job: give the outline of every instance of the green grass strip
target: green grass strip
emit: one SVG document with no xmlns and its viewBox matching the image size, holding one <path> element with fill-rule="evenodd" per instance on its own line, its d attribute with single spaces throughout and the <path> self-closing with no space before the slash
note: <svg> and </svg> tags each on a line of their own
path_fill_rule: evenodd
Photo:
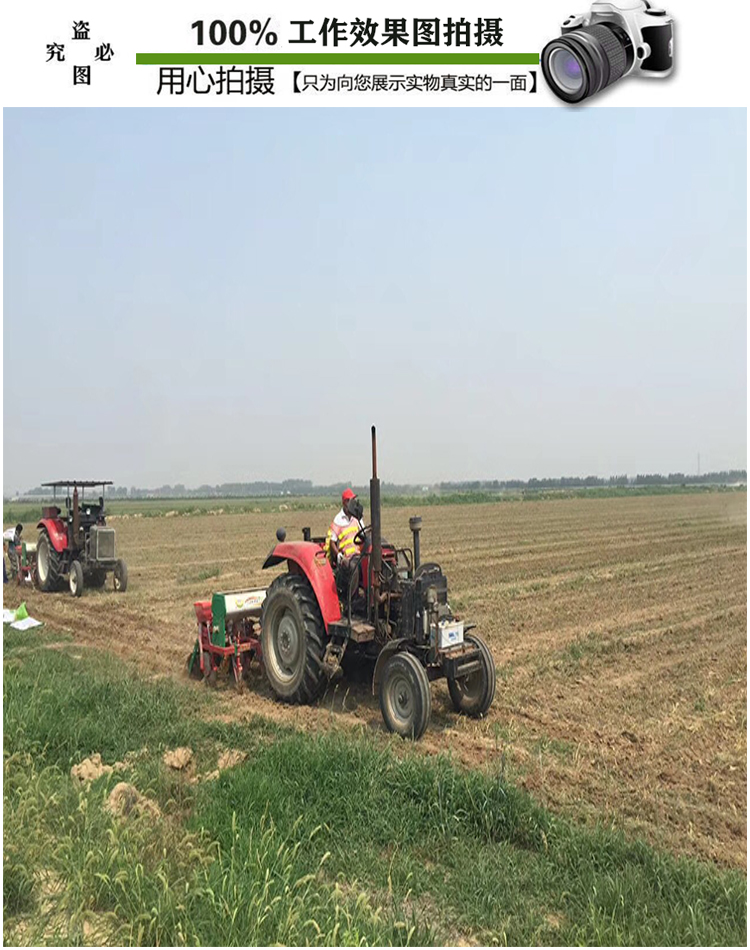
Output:
<svg viewBox="0 0 750 950">
<path fill-rule="evenodd" d="M 197 52 L 193 53 L 136 53 L 136 63 L 140 65 L 306 65 L 410 66 L 465 65 L 485 67 L 499 65 L 539 65 L 539 55 L 535 53 L 430 53 L 325 53 L 211 53 Z"/>
<path fill-rule="evenodd" d="M 57 944 L 107 942 L 127 945 L 382 944 L 568 944 L 745 945 L 747 881 L 742 873 L 666 854 L 603 827 L 582 826 L 551 813 L 498 775 L 466 770 L 446 757 L 427 758 L 402 741 L 335 729 L 312 736 L 260 720 L 244 724 L 207 721 L 217 696 L 196 684 L 142 679 L 111 657 L 39 646 L 21 650 L 15 637 L 7 643 L 4 683 L 4 933 L 7 942 Z M 192 784 L 162 764 L 163 750 L 179 744 L 193 748 L 197 774 L 213 770 L 222 747 L 246 750 L 247 760 L 215 779 Z M 117 821 L 104 808 L 110 791 L 123 778 L 159 804 L 162 817 Z M 70 766 L 97 751 L 108 764 L 132 756 L 125 770 L 101 777 L 86 791 L 69 777 Z"/>
</svg>

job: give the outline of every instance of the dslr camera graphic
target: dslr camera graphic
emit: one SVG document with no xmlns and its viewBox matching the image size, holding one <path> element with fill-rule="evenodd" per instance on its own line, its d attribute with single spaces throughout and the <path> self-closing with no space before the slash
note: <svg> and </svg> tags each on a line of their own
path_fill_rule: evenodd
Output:
<svg viewBox="0 0 750 950">
<path fill-rule="evenodd" d="M 594 2 L 589 13 L 570 16 L 563 21 L 560 36 L 546 45 L 541 54 L 542 71 L 549 86 L 558 97 L 569 103 L 577 103 L 595 94 L 620 79 L 630 75 L 663 78 L 671 74 L 673 67 L 673 20 L 664 9 L 655 6 L 647 0 L 622 0 L 618 3 Z"/>
</svg>

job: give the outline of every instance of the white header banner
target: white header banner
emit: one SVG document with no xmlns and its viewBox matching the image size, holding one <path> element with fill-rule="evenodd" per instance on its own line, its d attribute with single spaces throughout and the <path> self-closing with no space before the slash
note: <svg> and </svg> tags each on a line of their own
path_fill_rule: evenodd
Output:
<svg viewBox="0 0 750 950">
<path fill-rule="evenodd" d="M 306 3 L 169 2 L 92 3 L 88 0 L 43 0 L 34 4 L 13 4 L 5 11 L 3 37 L 6 106 L 253 106 L 451 106 L 508 107 L 591 105 L 604 106 L 746 106 L 747 79 L 741 57 L 732 54 L 727 34 L 745 36 L 746 6 L 721 13 L 695 0 L 681 0 L 668 10 L 646 0 L 628 0 L 577 7 L 570 0 L 445 2 L 390 4 L 381 0 Z"/>
</svg>

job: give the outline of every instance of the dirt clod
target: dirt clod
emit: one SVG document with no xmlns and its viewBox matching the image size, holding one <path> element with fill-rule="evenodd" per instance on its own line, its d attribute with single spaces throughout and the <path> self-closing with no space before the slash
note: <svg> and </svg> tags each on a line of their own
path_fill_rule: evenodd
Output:
<svg viewBox="0 0 750 950">
<path fill-rule="evenodd" d="M 234 749 L 224 751 L 218 760 L 218 770 L 220 771 L 234 767 L 245 761 L 247 757 L 247 752 Z"/>
<path fill-rule="evenodd" d="M 232 768 L 240 764 L 246 760 L 248 753 L 244 751 L 235 749 L 224 750 L 219 757 L 216 769 L 209 772 L 194 776 L 190 780 L 191 784 L 213 781 L 219 778 L 222 771 Z"/>
<path fill-rule="evenodd" d="M 193 753 L 191 749 L 187 747 L 180 747 L 173 750 L 167 750 L 164 754 L 163 761 L 166 766 L 175 770 L 184 770 L 191 762 L 193 757 Z"/>
<path fill-rule="evenodd" d="M 114 914 L 106 914 L 89 911 L 87 916 L 83 923 L 83 934 L 86 945 L 93 946 L 105 946 L 111 943 L 113 932 L 113 925 L 116 920 Z"/>
<path fill-rule="evenodd" d="M 86 758 L 81 762 L 71 768 L 71 778 L 87 786 L 97 779 L 106 774 L 110 774 L 114 771 L 112 766 L 104 764 L 99 753 Z"/>
<path fill-rule="evenodd" d="M 125 782 L 119 782 L 110 794 L 105 808 L 116 817 L 124 817 L 145 815 L 155 818 L 160 816 L 160 810 L 157 803 L 143 795 L 132 785 Z"/>
</svg>

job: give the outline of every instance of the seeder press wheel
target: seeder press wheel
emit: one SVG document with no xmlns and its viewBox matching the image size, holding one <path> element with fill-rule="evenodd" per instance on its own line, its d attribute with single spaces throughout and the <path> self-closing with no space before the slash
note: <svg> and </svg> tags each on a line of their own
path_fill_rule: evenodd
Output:
<svg viewBox="0 0 750 950">
<path fill-rule="evenodd" d="M 200 663 L 200 648 L 196 645 L 187 658 L 187 663 L 186 663 L 188 674 L 191 678 L 198 680 L 202 680 L 203 674 Z"/>
</svg>

